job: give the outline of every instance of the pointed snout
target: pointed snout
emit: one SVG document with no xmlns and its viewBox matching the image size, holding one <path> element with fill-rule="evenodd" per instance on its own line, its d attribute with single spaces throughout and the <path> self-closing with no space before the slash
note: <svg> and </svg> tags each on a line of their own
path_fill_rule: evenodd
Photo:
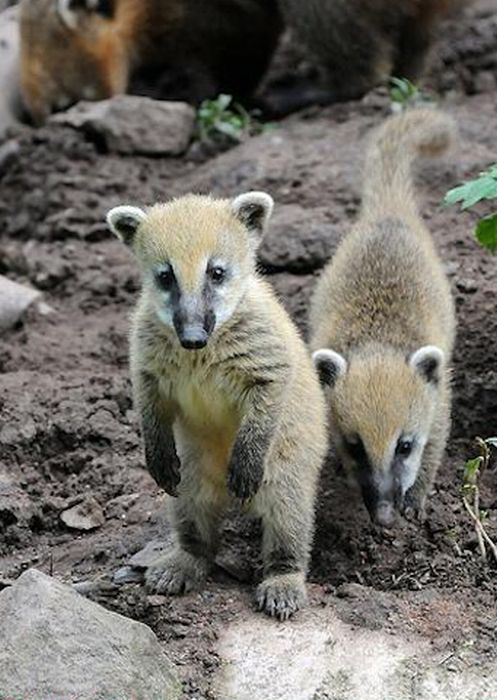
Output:
<svg viewBox="0 0 497 700">
<path fill-rule="evenodd" d="M 193 350 L 200 349 L 206 346 L 209 338 L 215 326 L 215 316 L 212 310 L 206 307 L 204 300 L 190 297 L 184 297 L 180 302 L 178 307 L 173 316 L 173 322 L 179 341 L 183 348 Z"/>
</svg>

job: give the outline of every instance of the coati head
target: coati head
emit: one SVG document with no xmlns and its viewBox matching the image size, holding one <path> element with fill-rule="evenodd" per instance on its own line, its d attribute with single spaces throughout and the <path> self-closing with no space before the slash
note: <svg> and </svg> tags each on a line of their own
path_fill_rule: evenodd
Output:
<svg viewBox="0 0 497 700">
<path fill-rule="evenodd" d="M 21 86 L 24 103 L 34 122 L 40 124 L 54 111 L 66 108 L 79 99 L 98 100 L 126 91 L 128 79 L 128 60 L 122 35 L 115 16 L 117 0 L 22 0 L 20 14 L 21 56 Z"/>
<path fill-rule="evenodd" d="M 108 212 L 107 221 L 112 231 L 135 252 L 142 268 L 144 289 L 152 303 L 160 320 L 175 331 L 182 346 L 188 349 L 200 349 L 206 345 L 210 336 L 230 318 L 242 299 L 255 269 L 255 252 L 272 211 L 273 199 L 263 192 L 249 192 L 231 200 L 216 200 L 207 196 L 189 195 L 165 204 L 159 204 L 146 211 L 130 206 L 119 206 Z"/>
<path fill-rule="evenodd" d="M 381 351 L 352 353 L 348 359 L 329 349 L 320 349 L 313 354 L 313 360 L 323 386 L 328 388 L 330 404 L 332 429 L 335 434 L 337 447 L 344 462 L 354 473 L 360 486 L 365 504 L 373 520 L 387 527 L 393 524 L 396 510 L 403 511 L 406 494 L 416 481 L 424 449 L 431 431 L 437 400 L 437 390 L 444 368 L 444 353 L 436 346 L 423 346 L 406 357 L 399 352 L 382 347 Z"/>
</svg>

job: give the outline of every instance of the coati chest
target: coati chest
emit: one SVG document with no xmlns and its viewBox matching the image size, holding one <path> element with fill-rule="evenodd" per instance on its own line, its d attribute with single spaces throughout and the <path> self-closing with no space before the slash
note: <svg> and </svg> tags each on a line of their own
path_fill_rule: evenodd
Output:
<svg viewBox="0 0 497 700">
<path fill-rule="evenodd" d="M 185 441 L 202 449 L 206 463 L 210 465 L 209 469 L 217 472 L 225 468 L 241 422 L 242 414 L 242 403 L 241 396 L 231 385 L 220 369 L 206 366 L 200 362 L 184 362 L 181 367 L 171 367 L 161 376 L 160 387 L 166 399 L 174 404 L 176 417 L 175 426 L 177 435 L 181 441 Z"/>
</svg>

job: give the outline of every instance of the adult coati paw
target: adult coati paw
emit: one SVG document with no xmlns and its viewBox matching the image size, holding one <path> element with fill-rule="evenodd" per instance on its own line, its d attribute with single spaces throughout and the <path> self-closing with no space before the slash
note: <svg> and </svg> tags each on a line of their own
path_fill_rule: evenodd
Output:
<svg viewBox="0 0 497 700">
<path fill-rule="evenodd" d="M 207 562 L 179 549 L 159 557 L 147 570 L 145 576 L 146 588 L 152 593 L 171 595 L 180 595 L 201 588 L 207 574 Z"/>
<path fill-rule="evenodd" d="M 286 620 L 304 605 L 307 599 L 304 576 L 302 573 L 293 573 L 272 576 L 264 579 L 257 589 L 256 594 L 256 602 L 259 610 L 282 621 Z"/>
</svg>

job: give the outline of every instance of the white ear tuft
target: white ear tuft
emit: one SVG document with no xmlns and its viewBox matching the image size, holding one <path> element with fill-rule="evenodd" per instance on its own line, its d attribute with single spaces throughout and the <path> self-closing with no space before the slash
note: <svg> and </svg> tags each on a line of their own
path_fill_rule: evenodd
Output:
<svg viewBox="0 0 497 700">
<path fill-rule="evenodd" d="M 73 30 L 77 29 L 78 23 L 82 12 L 98 12 L 103 15 L 110 16 L 112 10 L 111 6 L 101 5 L 101 0 L 57 0 L 57 11 L 61 19 L 67 27 Z"/>
<path fill-rule="evenodd" d="M 268 221 L 272 213 L 274 202 L 271 196 L 266 193 L 257 191 L 251 191 L 238 196 L 232 201 L 232 210 L 235 215 L 247 228 L 251 232 L 256 233 L 258 237 L 262 236 Z"/>
<path fill-rule="evenodd" d="M 419 373 L 422 378 L 429 383 L 435 384 L 439 382 L 444 364 L 445 360 L 444 352 L 436 346 L 428 345 L 420 348 L 411 355 L 409 359 L 409 364 L 415 372 Z"/>
<path fill-rule="evenodd" d="M 348 367 L 347 362 L 343 356 L 333 350 L 327 349 L 322 349 L 315 351 L 312 355 L 312 359 L 315 367 L 318 373 L 319 379 L 322 386 L 326 386 L 333 387 L 339 377 L 345 374 Z"/>
<path fill-rule="evenodd" d="M 146 217 L 145 212 L 136 206 L 122 205 L 113 208 L 108 213 L 106 217 L 107 224 L 113 233 L 127 245 L 131 245 L 139 225 L 143 222 Z"/>
</svg>

